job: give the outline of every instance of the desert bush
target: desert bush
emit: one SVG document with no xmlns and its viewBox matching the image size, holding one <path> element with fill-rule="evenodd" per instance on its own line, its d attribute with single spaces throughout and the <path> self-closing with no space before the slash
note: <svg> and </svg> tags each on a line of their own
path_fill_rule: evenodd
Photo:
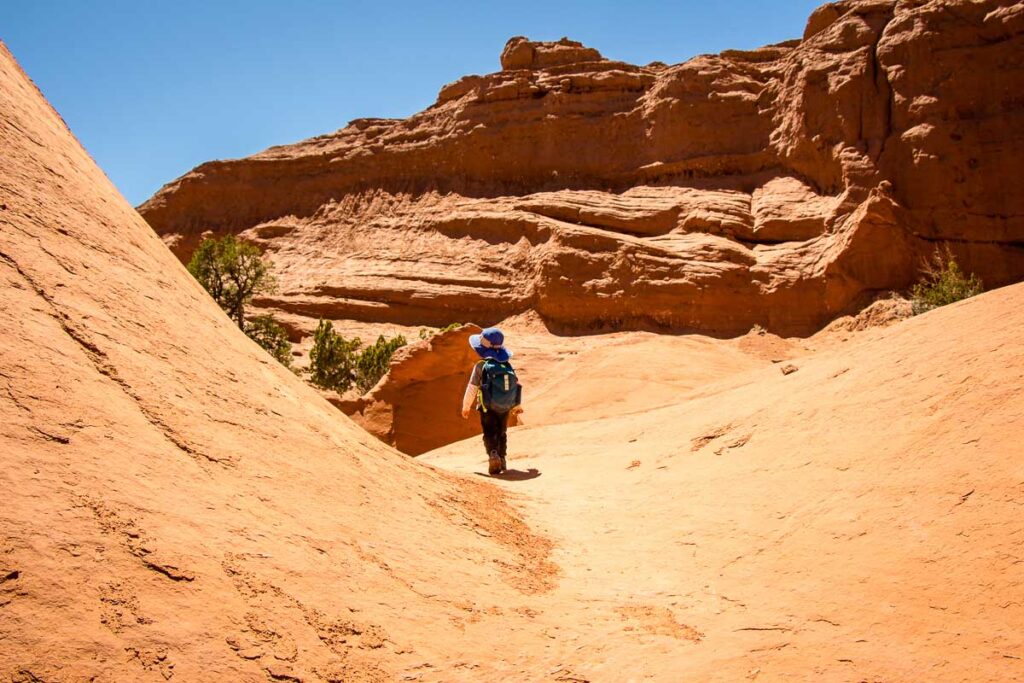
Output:
<svg viewBox="0 0 1024 683">
<path fill-rule="evenodd" d="M 240 329 L 245 330 L 245 308 L 256 294 L 269 293 L 274 290 L 274 279 L 256 246 L 237 240 L 232 234 L 219 239 L 204 239 L 193 254 L 187 266 L 188 270 L 228 315 L 233 319 Z"/>
<path fill-rule="evenodd" d="M 359 338 L 347 339 L 335 332 L 331 321 L 321 320 L 314 336 L 314 342 L 310 354 L 309 373 L 311 382 L 320 387 L 343 393 L 354 386 L 364 393 L 372 388 L 388 370 L 391 358 L 395 351 L 407 343 L 405 337 L 400 335 L 390 339 L 380 335 L 375 343 L 360 351 L 361 342 Z"/>
<path fill-rule="evenodd" d="M 252 318 L 246 322 L 245 333 L 277 360 L 286 367 L 291 368 L 292 360 L 292 347 L 285 329 L 270 315 L 260 315 Z"/>
<path fill-rule="evenodd" d="M 464 324 L 456 322 L 443 327 L 432 333 L 429 328 L 421 328 L 419 331 L 419 339 L 424 340 L 429 339 L 435 335 L 444 333 L 454 329 L 460 328 Z"/>
<path fill-rule="evenodd" d="M 968 276 L 964 274 L 948 246 L 935 251 L 932 257 L 923 267 L 923 279 L 911 289 L 912 312 L 915 315 L 980 294 L 983 290 L 983 283 L 974 273 Z"/>
<path fill-rule="evenodd" d="M 314 385 L 343 393 L 351 388 L 356 379 L 356 368 L 358 360 L 358 349 L 361 343 L 357 337 L 349 341 L 333 330 L 333 323 L 321 319 L 315 333 L 310 356 L 309 368 L 310 380 Z"/>
<path fill-rule="evenodd" d="M 402 334 L 387 340 L 382 334 L 374 344 L 364 349 L 359 355 L 356 365 L 356 384 L 361 391 L 365 392 L 369 390 L 387 373 L 390 361 L 395 351 L 408 343 Z"/>
</svg>

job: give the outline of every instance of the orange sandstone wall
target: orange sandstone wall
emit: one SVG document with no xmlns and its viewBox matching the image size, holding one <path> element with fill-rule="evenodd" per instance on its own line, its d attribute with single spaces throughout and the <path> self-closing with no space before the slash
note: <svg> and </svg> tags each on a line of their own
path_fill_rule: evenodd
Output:
<svg viewBox="0 0 1024 683">
<path fill-rule="evenodd" d="M 282 290 L 260 304 L 299 316 L 432 325 L 468 320 L 485 324 L 515 313 L 535 310 L 556 330 L 643 328 L 738 334 L 757 324 L 783 334 L 806 334 L 884 290 L 907 287 L 938 241 L 949 241 L 964 266 L 995 287 L 1024 278 L 1024 194 L 1006 186 L 1007 179 L 1020 176 L 1024 154 L 1024 8 L 1008 0 L 844 0 L 814 11 L 801 39 L 753 50 L 700 56 L 682 64 L 636 66 L 604 59 L 597 51 L 565 39 L 552 44 L 510 39 L 496 74 L 465 77 L 442 88 L 434 106 L 405 120 L 358 119 L 339 131 L 242 159 L 205 163 L 162 189 L 139 210 L 182 259 L 205 233 L 239 233 L 269 250 L 281 275 Z"/>
</svg>

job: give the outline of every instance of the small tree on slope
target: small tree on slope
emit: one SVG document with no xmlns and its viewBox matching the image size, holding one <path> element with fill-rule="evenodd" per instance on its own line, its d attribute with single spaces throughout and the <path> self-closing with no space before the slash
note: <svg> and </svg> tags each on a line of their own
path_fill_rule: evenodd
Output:
<svg viewBox="0 0 1024 683">
<path fill-rule="evenodd" d="M 292 363 L 292 346 L 288 338 L 287 332 L 271 315 L 261 315 L 246 321 L 245 334 L 263 348 L 284 366 L 290 368 Z"/>
<path fill-rule="evenodd" d="M 246 334 L 286 367 L 291 367 L 291 346 L 285 330 L 269 315 L 258 316 L 249 321 L 245 321 L 245 309 L 256 294 L 273 292 L 274 280 L 258 249 L 229 235 L 221 239 L 205 239 L 194 252 L 187 266 L 188 270 L 220 306 Z"/>
<path fill-rule="evenodd" d="M 236 323 L 240 329 L 245 330 L 245 308 L 257 294 L 269 293 L 274 290 L 274 280 L 257 247 L 237 240 L 232 234 L 219 239 L 205 239 L 197 248 L 187 266 L 189 271 Z"/>
</svg>

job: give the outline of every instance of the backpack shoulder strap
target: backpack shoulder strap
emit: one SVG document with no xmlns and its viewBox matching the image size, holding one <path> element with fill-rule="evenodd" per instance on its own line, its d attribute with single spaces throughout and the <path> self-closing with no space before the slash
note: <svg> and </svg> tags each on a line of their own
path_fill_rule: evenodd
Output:
<svg viewBox="0 0 1024 683">
<path fill-rule="evenodd" d="M 476 365 L 479 369 L 480 384 L 482 385 L 486 384 L 489 372 L 490 372 L 491 368 L 487 359 L 479 360 Z"/>
<path fill-rule="evenodd" d="M 487 359 L 479 360 L 474 367 L 480 369 L 480 382 L 477 388 L 477 399 L 480 410 L 485 413 L 488 412 L 484 395 L 484 388 L 488 381 L 487 376 Z"/>
</svg>

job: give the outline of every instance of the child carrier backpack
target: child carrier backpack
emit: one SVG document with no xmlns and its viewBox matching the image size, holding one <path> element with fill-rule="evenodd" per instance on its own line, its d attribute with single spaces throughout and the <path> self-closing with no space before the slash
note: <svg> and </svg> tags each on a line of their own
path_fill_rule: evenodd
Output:
<svg viewBox="0 0 1024 683">
<path fill-rule="evenodd" d="M 521 403 L 521 386 L 518 381 L 514 370 L 509 362 L 500 362 L 490 359 L 485 361 L 482 370 L 480 390 L 481 405 L 484 411 L 492 410 L 498 413 L 506 413 Z"/>
</svg>

